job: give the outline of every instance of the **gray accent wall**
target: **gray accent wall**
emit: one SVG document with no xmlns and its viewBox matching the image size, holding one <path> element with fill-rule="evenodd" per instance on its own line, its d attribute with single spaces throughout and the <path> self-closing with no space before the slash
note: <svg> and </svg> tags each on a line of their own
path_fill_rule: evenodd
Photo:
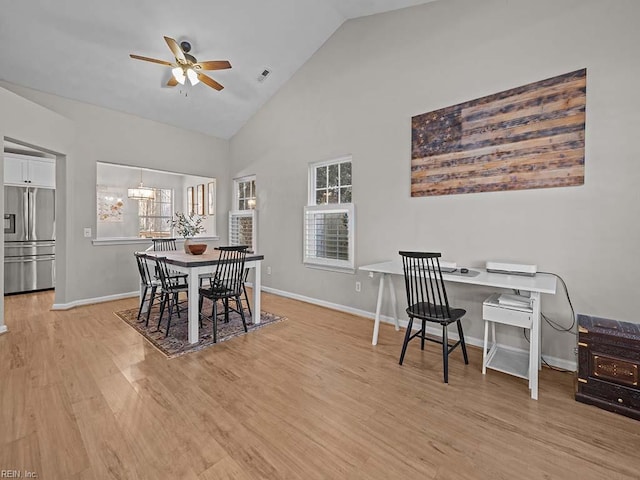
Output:
<svg viewBox="0 0 640 480">
<path fill-rule="evenodd" d="M 447 0 L 346 22 L 231 141 L 232 177 L 256 173 L 259 215 L 259 249 L 273 273 L 262 280 L 267 287 L 371 312 L 375 309 L 378 282 L 361 273 L 354 275 L 310 269 L 302 265 L 302 219 L 307 196 L 308 163 L 353 154 L 353 196 L 356 209 L 356 266 L 397 258 L 399 249 L 441 250 L 444 258 L 472 268 L 483 266 L 486 260 L 503 260 L 537 264 L 539 270 L 558 273 L 566 280 L 576 311 L 638 323 L 636 300 L 640 283 L 640 187 L 640 144 L 637 139 L 640 128 L 640 63 L 638 59 L 640 2 L 628 0 Z M 586 176 L 584 186 L 418 198 L 410 198 L 411 116 L 424 113 L 586 67 L 587 75 Z M 468 336 L 482 338 L 481 303 L 493 290 L 450 286 L 451 301 L 469 310 L 464 325 Z M 543 355 L 574 362 L 575 335 L 557 332 L 545 324 L 543 328 Z M 571 324 L 571 314 L 561 284 L 556 296 L 543 296 L 543 311 L 563 325 Z M 527 347 L 520 330 L 505 335 L 514 346 Z M 395 284 L 401 306 L 406 301 L 400 280 Z M 355 281 L 362 281 L 362 293 L 355 292 Z"/>
</svg>

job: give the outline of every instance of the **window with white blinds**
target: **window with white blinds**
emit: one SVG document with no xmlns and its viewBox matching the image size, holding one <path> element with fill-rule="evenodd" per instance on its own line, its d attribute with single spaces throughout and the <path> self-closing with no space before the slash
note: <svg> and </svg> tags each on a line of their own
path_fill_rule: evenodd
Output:
<svg viewBox="0 0 640 480">
<path fill-rule="evenodd" d="M 242 211 L 233 211 L 229 212 L 229 245 L 233 246 L 244 245 L 248 245 L 251 250 L 255 252 L 257 247 L 256 222 L 256 210 L 246 210 Z"/>
<path fill-rule="evenodd" d="M 351 156 L 328 161 L 310 164 L 309 173 L 309 199 L 308 204 L 304 209 L 304 242 L 303 249 L 304 255 L 303 262 L 308 265 L 328 268 L 354 270 L 354 206 L 351 202 L 352 196 Z"/>
<path fill-rule="evenodd" d="M 354 269 L 354 256 L 353 227 L 354 209 L 352 204 L 325 205 L 306 206 L 304 210 L 304 227 L 305 231 L 304 246 L 304 262 L 308 264 L 349 269 Z"/>
</svg>

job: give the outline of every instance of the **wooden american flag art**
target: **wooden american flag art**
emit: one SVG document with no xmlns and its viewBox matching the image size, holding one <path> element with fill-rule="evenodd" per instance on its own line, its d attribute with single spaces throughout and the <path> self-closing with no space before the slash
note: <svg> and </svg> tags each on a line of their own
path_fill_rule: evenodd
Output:
<svg viewBox="0 0 640 480">
<path fill-rule="evenodd" d="M 584 184 L 584 150 L 586 94 L 586 69 L 572 72 L 417 116 L 412 118 L 411 197 L 525 189 L 572 186 Z"/>
</svg>

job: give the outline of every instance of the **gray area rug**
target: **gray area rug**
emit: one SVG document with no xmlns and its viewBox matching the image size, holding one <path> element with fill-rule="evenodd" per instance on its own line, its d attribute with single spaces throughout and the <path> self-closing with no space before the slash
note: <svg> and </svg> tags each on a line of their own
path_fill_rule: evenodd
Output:
<svg viewBox="0 0 640 480">
<path fill-rule="evenodd" d="M 157 326 L 159 314 L 159 308 L 154 305 L 150 315 L 149 326 L 145 327 L 146 313 L 141 314 L 142 323 L 137 321 L 138 308 L 114 312 L 116 316 L 123 320 L 141 334 L 159 350 L 169 358 L 172 358 L 216 345 L 213 341 L 213 327 L 210 319 L 203 319 L 203 323 L 199 330 L 199 342 L 195 344 L 188 343 L 188 330 L 187 311 L 182 311 L 180 319 L 174 314 L 171 323 L 169 334 L 166 338 L 165 333 L 168 315 L 166 310 L 160 327 L 161 330 L 157 330 Z M 231 311 L 228 323 L 225 323 L 223 315 L 218 317 L 218 343 L 224 342 L 238 336 L 245 335 L 240 315 Z M 252 319 L 245 310 L 245 315 L 249 334 L 263 327 L 282 321 L 285 317 L 262 311 L 261 316 L 261 323 L 257 325 L 253 324 Z M 210 316 L 211 304 L 207 299 L 203 307 L 203 311 Z M 220 303 L 217 311 L 224 310 Z"/>
</svg>

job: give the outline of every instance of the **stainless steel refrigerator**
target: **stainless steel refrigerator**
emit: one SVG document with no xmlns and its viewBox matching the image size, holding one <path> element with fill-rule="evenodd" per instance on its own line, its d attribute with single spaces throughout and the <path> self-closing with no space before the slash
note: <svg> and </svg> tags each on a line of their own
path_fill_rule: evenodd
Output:
<svg viewBox="0 0 640 480">
<path fill-rule="evenodd" d="M 55 284 L 55 190 L 46 188 L 11 186 L 4 186 L 5 197 L 4 230 L 5 247 L 4 254 L 4 276 L 5 294 L 24 292 L 54 288 Z"/>
</svg>

